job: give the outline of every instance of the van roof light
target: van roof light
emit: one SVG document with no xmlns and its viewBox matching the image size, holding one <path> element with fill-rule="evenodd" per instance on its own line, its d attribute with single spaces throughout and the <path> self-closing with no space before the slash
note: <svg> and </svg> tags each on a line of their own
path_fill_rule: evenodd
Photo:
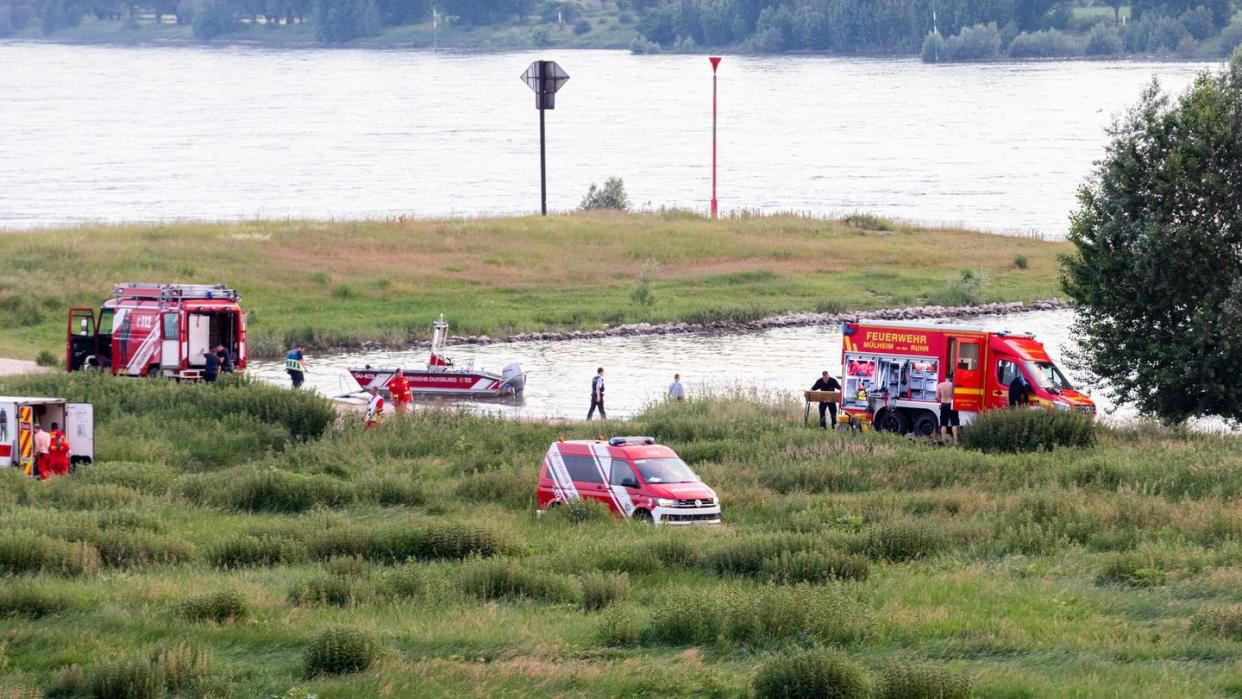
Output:
<svg viewBox="0 0 1242 699">
<path fill-rule="evenodd" d="M 609 446 L 644 445 L 654 445 L 656 442 L 655 438 L 650 436 L 617 436 L 608 440 Z"/>
</svg>

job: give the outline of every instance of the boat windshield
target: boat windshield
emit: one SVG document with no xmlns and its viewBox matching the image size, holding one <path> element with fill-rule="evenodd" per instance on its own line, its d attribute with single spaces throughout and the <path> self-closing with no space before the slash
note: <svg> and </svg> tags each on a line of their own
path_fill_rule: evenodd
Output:
<svg viewBox="0 0 1242 699">
<path fill-rule="evenodd" d="M 698 482 L 698 479 L 688 466 L 679 458 L 671 457 L 664 458 L 636 459 L 635 463 L 644 481 L 651 484 L 682 483 Z"/>
<path fill-rule="evenodd" d="M 1025 365 L 1034 383 L 1042 388 L 1073 389 L 1073 387 L 1056 365 L 1050 362 L 1042 362 L 1026 361 Z"/>
</svg>

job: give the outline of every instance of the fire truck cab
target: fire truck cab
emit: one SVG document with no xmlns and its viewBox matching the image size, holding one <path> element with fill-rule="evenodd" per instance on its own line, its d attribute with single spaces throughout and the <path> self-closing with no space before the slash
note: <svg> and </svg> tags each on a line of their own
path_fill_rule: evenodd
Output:
<svg viewBox="0 0 1242 699">
<path fill-rule="evenodd" d="M 134 376 L 167 376 L 185 379 L 198 378 L 205 363 L 203 353 L 223 344 L 235 359 L 235 371 L 243 371 L 247 363 L 246 318 L 240 307 L 238 292 L 223 285 L 125 283 L 114 286 L 113 297 L 104 302 L 98 312 L 88 307 L 69 308 L 66 353 L 66 367 L 69 372 L 90 368 L 110 371 L 114 374 Z"/>
<path fill-rule="evenodd" d="M 1009 407 L 1009 385 L 1018 374 L 1024 377 L 1028 388 L 1028 406 L 1049 409 L 1076 410 L 1094 414 L 1096 406 L 1089 397 L 1075 390 L 1041 345 L 1030 333 L 992 332 L 978 327 L 891 322 L 857 322 L 843 325 L 843 387 L 841 399 L 843 412 L 872 421 L 878 429 L 905 434 L 932 435 L 940 428 L 936 387 L 948 374 L 954 380 L 953 407 L 965 426 L 983 410 Z"/>
</svg>

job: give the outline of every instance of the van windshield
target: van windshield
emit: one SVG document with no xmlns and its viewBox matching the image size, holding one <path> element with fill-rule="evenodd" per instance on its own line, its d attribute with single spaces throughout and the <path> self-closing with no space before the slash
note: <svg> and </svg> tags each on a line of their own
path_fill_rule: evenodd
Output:
<svg viewBox="0 0 1242 699">
<path fill-rule="evenodd" d="M 698 479 L 688 466 L 679 458 L 669 457 L 665 458 L 636 459 L 635 463 L 644 481 L 651 484 L 680 483 L 698 482 Z"/>
<path fill-rule="evenodd" d="M 1056 365 L 1049 362 L 1039 362 L 1027 361 L 1025 365 L 1034 383 L 1042 388 L 1072 389 L 1072 386 Z"/>
</svg>

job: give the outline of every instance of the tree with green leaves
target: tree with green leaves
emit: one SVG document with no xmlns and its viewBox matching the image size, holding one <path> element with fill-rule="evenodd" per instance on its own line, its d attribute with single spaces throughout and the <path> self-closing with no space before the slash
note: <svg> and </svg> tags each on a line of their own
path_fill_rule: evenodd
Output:
<svg viewBox="0 0 1242 699">
<path fill-rule="evenodd" d="M 1201 74 L 1185 93 L 1173 99 L 1154 84 L 1144 92 L 1139 103 L 1110 129 L 1111 142 L 1092 179 L 1079 190 L 1079 209 L 1072 215 L 1069 239 L 1076 250 L 1064 260 L 1063 288 L 1077 303 L 1077 357 L 1083 367 L 1106 382 L 1115 400 L 1135 404 L 1141 412 L 1174 423 L 1199 415 L 1242 420 L 1242 49 L 1223 72 Z"/>
</svg>

